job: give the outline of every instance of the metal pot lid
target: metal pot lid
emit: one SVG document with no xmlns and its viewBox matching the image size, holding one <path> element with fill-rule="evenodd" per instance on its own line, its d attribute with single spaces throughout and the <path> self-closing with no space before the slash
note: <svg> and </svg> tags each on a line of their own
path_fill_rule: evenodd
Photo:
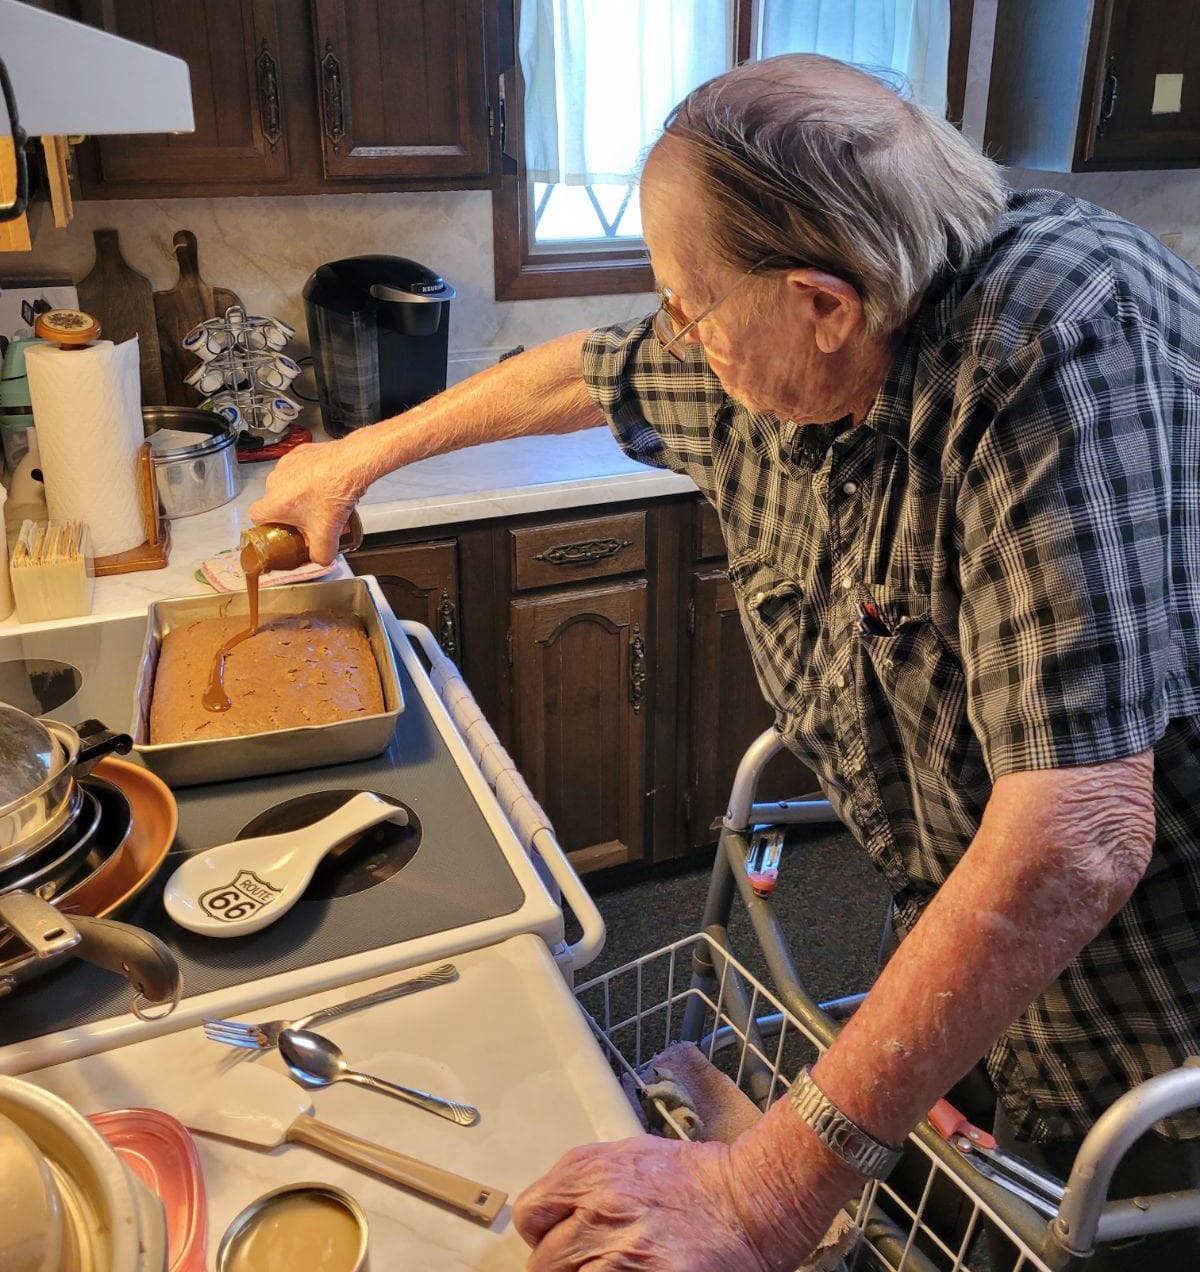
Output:
<svg viewBox="0 0 1200 1272">
<path fill-rule="evenodd" d="M 57 745 L 51 733 L 40 720 L 16 708 L 0 702 L 0 808 L 22 798 L 38 788 L 48 779 L 56 767 Z"/>
<path fill-rule="evenodd" d="M 217 452 L 232 446 L 236 438 L 227 423 L 218 413 L 190 407 L 143 406 L 142 410 L 144 430 L 155 460 L 190 459 Z M 195 438 L 185 443 L 179 442 L 178 433 L 192 434 Z"/>
</svg>

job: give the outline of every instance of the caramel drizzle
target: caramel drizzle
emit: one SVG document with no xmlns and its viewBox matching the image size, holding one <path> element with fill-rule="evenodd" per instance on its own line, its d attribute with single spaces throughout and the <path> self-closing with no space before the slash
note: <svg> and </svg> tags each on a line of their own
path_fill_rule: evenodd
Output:
<svg viewBox="0 0 1200 1272">
<path fill-rule="evenodd" d="M 230 710 L 232 703 L 223 684 L 226 661 L 230 653 L 236 646 L 257 633 L 260 621 L 259 606 L 259 582 L 264 563 L 263 558 L 252 542 L 246 542 L 241 548 L 240 561 L 246 580 L 249 609 L 249 628 L 237 633 L 223 644 L 216 653 L 210 671 L 207 685 L 202 698 L 202 704 L 209 711 L 218 713 Z"/>
</svg>

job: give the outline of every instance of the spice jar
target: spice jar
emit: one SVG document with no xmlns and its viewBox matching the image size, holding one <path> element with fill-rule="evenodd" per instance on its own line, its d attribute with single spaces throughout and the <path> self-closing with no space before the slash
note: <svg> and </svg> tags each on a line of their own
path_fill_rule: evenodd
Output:
<svg viewBox="0 0 1200 1272">
<path fill-rule="evenodd" d="M 244 572 L 257 574 L 298 568 L 310 560 L 308 544 L 300 528 L 280 523 L 264 523 L 249 528 L 242 533 L 240 561 Z M 338 542 L 338 553 L 354 551 L 361 545 L 363 538 L 363 527 L 356 511 L 352 511 Z"/>
</svg>

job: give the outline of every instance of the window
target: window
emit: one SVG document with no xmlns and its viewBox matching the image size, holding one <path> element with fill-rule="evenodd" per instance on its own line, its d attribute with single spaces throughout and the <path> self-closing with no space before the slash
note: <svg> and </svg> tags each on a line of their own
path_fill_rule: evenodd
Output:
<svg viewBox="0 0 1200 1272">
<path fill-rule="evenodd" d="M 511 299 L 649 291 L 653 285 L 642 240 L 635 174 L 641 153 L 657 134 L 669 109 L 696 85 L 739 62 L 795 49 L 813 49 L 863 64 L 902 68 L 917 100 L 950 100 L 952 117 L 960 117 L 970 28 L 970 0 L 685 0 L 513 0 L 503 46 L 513 49 L 504 78 L 505 171 L 494 200 L 497 299 Z M 929 35 L 927 12 L 933 11 L 935 27 L 940 3 L 950 8 L 950 59 L 944 61 L 945 33 Z"/>
</svg>

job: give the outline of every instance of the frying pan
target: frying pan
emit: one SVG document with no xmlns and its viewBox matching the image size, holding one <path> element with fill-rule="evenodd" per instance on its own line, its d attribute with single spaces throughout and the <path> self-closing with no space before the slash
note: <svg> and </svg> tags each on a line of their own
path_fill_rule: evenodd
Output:
<svg viewBox="0 0 1200 1272">
<path fill-rule="evenodd" d="M 134 810 L 129 835 L 109 868 L 95 872 L 54 899 L 61 928 L 73 925 L 80 940 L 64 940 L 29 955 L 12 939 L 0 939 L 0 996 L 77 955 L 126 977 L 150 1003 L 175 1003 L 180 989 L 180 973 L 173 955 L 161 941 L 138 928 L 108 919 L 131 902 L 152 880 L 173 842 L 178 824 L 176 800 L 162 781 L 141 767 L 109 756 L 96 765 L 93 774 L 121 788 Z M 25 914 L 31 910 L 28 901 L 33 900 L 48 928 L 53 927 L 51 906 L 20 890 L 0 896 L 0 923 L 15 903 Z M 144 1014 L 140 998 L 134 1008 L 136 1014 Z"/>
</svg>

